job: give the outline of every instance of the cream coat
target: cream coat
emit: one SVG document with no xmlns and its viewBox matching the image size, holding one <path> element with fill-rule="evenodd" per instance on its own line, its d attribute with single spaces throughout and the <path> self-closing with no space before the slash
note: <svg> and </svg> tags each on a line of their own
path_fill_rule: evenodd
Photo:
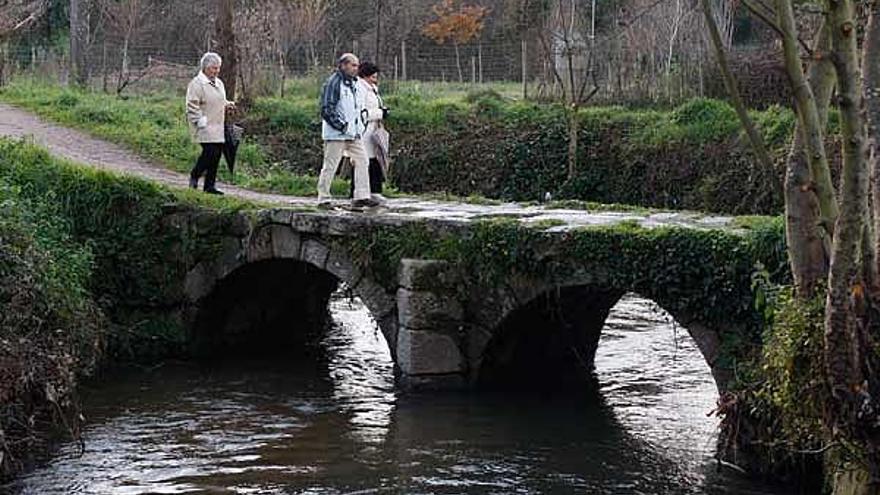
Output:
<svg viewBox="0 0 880 495">
<path fill-rule="evenodd" d="M 363 94 L 364 108 L 365 112 L 363 114 L 366 121 L 366 129 L 362 138 L 362 141 L 366 150 L 368 158 L 372 159 L 377 157 L 376 148 L 373 138 L 373 133 L 378 127 L 382 125 L 383 115 L 382 108 L 383 104 L 378 92 L 378 88 L 363 78 L 358 78 L 358 93 Z"/>
<path fill-rule="evenodd" d="M 186 96 L 186 114 L 194 140 L 199 143 L 225 143 L 224 127 L 226 106 L 229 102 L 226 97 L 225 87 L 219 78 L 215 78 L 215 83 L 212 85 L 210 80 L 202 71 L 189 83 Z"/>
</svg>

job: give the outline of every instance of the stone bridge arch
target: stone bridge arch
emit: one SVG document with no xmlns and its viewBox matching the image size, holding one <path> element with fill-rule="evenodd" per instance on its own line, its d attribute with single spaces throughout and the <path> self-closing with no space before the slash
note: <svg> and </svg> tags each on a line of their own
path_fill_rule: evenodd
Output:
<svg viewBox="0 0 880 495">
<path fill-rule="evenodd" d="M 317 307 L 326 304 L 337 283 L 345 284 L 352 294 L 360 298 L 376 321 L 390 347 L 391 353 L 395 357 L 397 332 L 397 307 L 395 297 L 360 271 L 349 255 L 332 236 L 313 233 L 302 233 L 291 225 L 270 222 L 253 225 L 246 234 L 236 239 L 226 239 L 218 246 L 215 255 L 198 263 L 185 275 L 184 292 L 189 304 L 188 316 L 189 326 L 195 340 L 210 337 L 211 327 L 218 324 L 217 318 L 212 318 L 211 312 L 218 310 L 218 306 L 230 302 L 229 291 L 235 292 L 234 284 L 243 283 L 237 290 L 247 290 L 256 281 L 242 282 L 242 279 L 256 278 L 258 283 L 269 284 L 269 293 L 295 290 L 298 286 L 315 291 L 323 297 L 310 302 Z M 283 303 L 284 297 L 266 304 Z"/>
<path fill-rule="evenodd" d="M 619 286 L 599 274 L 574 277 L 556 282 L 514 280 L 491 297 L 497 302 L 481 313 L 474 323 L 479 337 L 473 339 L 467 352 L 472 381 L 478 382 L 485 378 L 481 373 L 487 371 L 487 361 L 503 342 L 505 331 L 511 332 L 511 324 L 526 325 L 530 316 L 544 317 L 543 321 L 550 325 L 564 323 L 556 320 L 563 319 L 578 340 L 572 341 L 584 354 L 585 364 L 592 367 L 602 329 L 611 310 L 626 294 L 633 293 L 652 301 L 675 320 L 676 324 L 687 332 L 698 348 L 711 372 L 719 391 L 725 391 L 732 377 L 732 371 L 722 355 L 722 334 L 745 332 L 749 323 L 732 320 L 725 322 L 709 322 L 677 301 L 675 295 L 649 287 Z"/>
<path fill-rule="evenodd" d="M 726 390 L 732 377 L 730 362 L 725 359 L 722 342 L 724 334 L 749 332 L 754 322 L 731 315 L 727 320 L 708 320 L 689 303 L 685 303 L 675 289 L 645 281 L 636 285 L 620 285 L 612 275 L 601 270 L 574 272 L 569 277 L 543 280 L 512 275 L 498 288 L 471 287 L 462 296 L 463 281 L 454 282 L 456 269 L 444 262 L 412 260 L 404 263 L 402 274 L 417 268 L 427 275 L 402 275 L 398 301 L 414 300 L 401 305 L 398 351 L 403 370 L 416 377 L 416 384 L 424 382 L 455 383 L 455 377 L 471 386 L 480 385 L 499 354 L 515 355 L 516 351 L 504 348 L 511 322 L 538 326 L 560 323 L 541 304 L 552 300 L 577 337 L 572 343 L 583 353 L 583 364 L 591 368 L 601 332 L 609 312 L 626 293 L 634 293 L 651 300 L 668 313 L 688 332 L 703 356 L 720 392 Z M 522 345 L 526 353 L 535 352 L 544 343 L 527 339 L 523 342 L 514 342 L 513 346 Z M 529 369 L 533 371 L 538 367 L 551 368 L 558 364 L 553 356 L 544 356 Z M 436 283 L 444 278 L 443 273 L 450 282 Z"/>
</svg>

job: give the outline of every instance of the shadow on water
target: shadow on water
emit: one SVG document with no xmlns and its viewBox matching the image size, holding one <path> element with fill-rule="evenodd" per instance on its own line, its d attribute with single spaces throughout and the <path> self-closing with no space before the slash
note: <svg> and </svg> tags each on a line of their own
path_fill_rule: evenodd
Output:
<svg viewBox="0 0 880 495">
<path fill-rule="evenodd" d="M 395 391 L 391 359 L 385 342 L 362 306 L 337 297 L 331 301 L 332 324 L 316 352 L 291 352 L 283 359 L 220 359 L 208 363 L 167 365 L 150 371 L 119 373 L 84 393 L 89 426 L 85 432 L 87 451 L 79 457 L 75 444 L 64 446 L 52 462 L 5 490 L 15 494 L 112 494 L 179 493 L 230 494 L 472 493 L 479 494 L 543 493 L 645 494 L 759 494 L 784 493 L 776 489 L 714 471 L 711 455 L 713 423 L 703 415 L 715 399 L 711 379 L 697 351 L 673 346 L 660 323 L 643 314 L 643 301 L 624 301 L 622 312 L 612 312 L 596 364 L 600 393 L 560 394 L 516 394 L 496 392 L 430 395 L 400 395 Z M 704 377 L 663 381 L 702 364 Z"/>
</svg>

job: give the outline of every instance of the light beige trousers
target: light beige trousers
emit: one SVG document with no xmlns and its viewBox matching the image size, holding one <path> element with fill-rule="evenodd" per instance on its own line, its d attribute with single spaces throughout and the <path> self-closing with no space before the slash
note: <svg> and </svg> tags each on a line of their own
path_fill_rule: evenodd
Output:
<svg viewBox="0 0 880 495">
<path fill-rule="evenodd" d="M 348 154 L 352 162 L 355 188 L 354 189 L 354 200 L 370 199 L 369 162 L 362 141 L 358 140 L 337 141 L 331 140 L 324 142 L 324 160 L 318 183 L 318 194 L 319 200 L 327 200 L 332 198 L 331 186 L 344 151 Z"/>
</svg>

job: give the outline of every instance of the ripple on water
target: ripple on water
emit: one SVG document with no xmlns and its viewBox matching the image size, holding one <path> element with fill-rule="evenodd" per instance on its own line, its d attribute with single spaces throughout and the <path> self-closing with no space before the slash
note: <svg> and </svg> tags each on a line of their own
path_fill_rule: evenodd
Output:
<svg viewBox="0 0 880 495">
<path fill-rule="evenodd" d="M 75 444 L 64 445 L 50 463 L 6 489 L 15 494 L 177 494 L 182 493 L 289 494 L 456 493 L 501 494 L 564 493 L 627 494 L 777 493 L 769 487 L 715 473 L 712 458 L 717 421 L 707 416 L 717 395 L 708 367 L 684 329 L 678 328 L 654 303 L 626 295 L 611 313 L 601 339 L 596 364 L 601 397 L 547 398 L 474 395 L 433 395 L 397 396 L 393 380 L 393 364 L 385 341 L 362 305 L 337 296 L 330 304 L 334 322 L 323 342 L 318 361 L 240 362 L 216 366 L 169 366 L 153 371 L 116 377 L 87 395 L 86 451 L 79 457 Z"/>
</svg>

